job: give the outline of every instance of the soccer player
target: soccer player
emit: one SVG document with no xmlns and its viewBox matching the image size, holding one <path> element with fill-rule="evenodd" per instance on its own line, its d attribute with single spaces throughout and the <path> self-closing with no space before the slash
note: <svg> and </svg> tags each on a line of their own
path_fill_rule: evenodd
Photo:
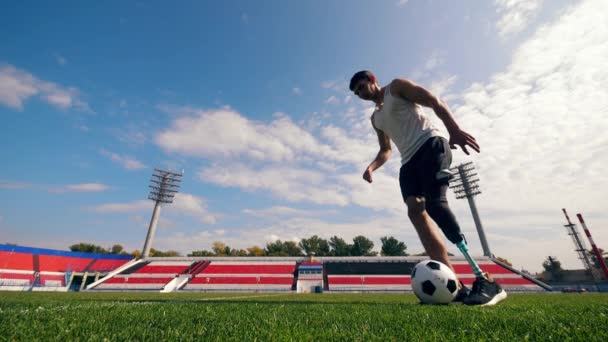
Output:
<svg viewBox="0 0 608 342">
<path fill-rule="evenodd" d="M 447 238 L 459 248 L 470 265 L 476 277 L 470 292 L 460 281 L 460 290 L 454 301 L 461 301 L 468 305 L 494 305 L 507 297 L 506 293 L 487 273 L 483 273 L 471 256 L 457 220 L 448 205 L 446 194 L 450 177 L 451 149 L 456 149 L 456 144 L 468 155 L 468 147 L 479 153 L 480 148 L 474 137 L 464 131 L 458 126 L 446 104 L 426 89 L 406 79 L 396 79 L 382 88 L 372 72 L 365 70 L 354 74 L 350 82 L 350 90 L 361 99 L 374 102 L 376 107 L 371 117 L 371 123 L 377 134 L 380 148 L 376 157 L 365 170 L 363 177 L 365 181 L 372 183 L 372 173 L 387 161 L 391 154 L 391 139 L 399 150 L 402 164 L 399 177 L 401 192 L 408 209 L 408 215 L 417 232 L 424 247 L 430 258 L 441 262 L 453 268 L 449 260 L 446 246 L 437 232 L 435 224 L 439 226 Z M 419 106 L 431 107 L 444 124 L 449 134 L 449 141 L 445 139 Z"/>
</svg>

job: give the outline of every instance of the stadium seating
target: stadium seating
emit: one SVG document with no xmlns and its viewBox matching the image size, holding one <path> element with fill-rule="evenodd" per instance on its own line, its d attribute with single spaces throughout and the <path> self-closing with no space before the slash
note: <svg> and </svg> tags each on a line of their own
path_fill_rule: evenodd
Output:
<svg viewBox="0 0 608 342">
<path fill-rule="evenodd" d="M 186 291 L 288 291 L 292 290 L 296 265 L 296 261 L 253 261 L 213 261 L 203 270 L 192 278 L 182 290 Z"/>
<path fill-rule="evenodd" d="M 411 272 L 417 261 L 403 261 L 397 262 L 326 262 L 328 285 L 329 291 L 346 292 L 356 291 L 369 292 L 411 291 Z M 489 258 L 479 258 L 477 261 L 484 272 L 490 273 L 495 280 L 505 288 L 511 290 L 539 290 L 540 286 L 501 266 L 494 263 Z M 467 286 L 471 286 L 475 278 L 468 263 L 463 260 L 453 260 L 452 264 L 459 279 Z"/>
<path fill-rule="evenodd" d="M 131 260 L 134 256 L 128 255 L 117 255 L 74 252 L 37 248 L 0 244 L 0 290 L 23 290 L 30 289 L 39 290 L 65 288 L 70 279 L 70 275 L 75 272 L 87 272 L 92 273 L 107 272 Z"/>
<path fill-rule="evenodd" d="M 412 262 L 379 262 L 328 262 L 325 266 L 327 271 L 328 287 L 329 291 L 400 291 L 411 290 L 411 279 L 409 275 L 413 266 Z"/>
<path fill-rule="evenodd" d="M 494 263 L 488 259 L 483 260 L 477 260 L 482 271 L 489 273 L 495 281 L 502 285 L 506 290 L 525 290 L 527 289 L 532 290 L 539 289 L 539 286 L 517 274 L 501 266 Z M 454 261 L 452 264 L 459 279 L 467 286 L 471 286 L 475 279 L 475 277 L 468 263 L 464 261 Z"/>
<path fill-rule="evenodd" d="M 170 282 L 183 273 L 190 269 L 194 261 L 149 261 L 134 266 L 123 271 L 104 281 L 100 284 L 94 287 L 95 290 L 110 290 L 114 291 L 145 290 L 160 291 Z"/>
</svg>

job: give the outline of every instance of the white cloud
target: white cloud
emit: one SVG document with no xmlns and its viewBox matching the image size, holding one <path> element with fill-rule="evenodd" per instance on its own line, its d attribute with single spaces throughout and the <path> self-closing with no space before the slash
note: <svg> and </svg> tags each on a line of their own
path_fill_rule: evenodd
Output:
<svg viewBox="0 0 608 342">
<path fill-rule="evenodd" d="M 301 89 L 302 88 L 297 87 L 293 87 L 295 88 L 292 88 L 292 93 L 296 95 L 302 95 L 303 93 Z"/>
<path fill-rule="evenodd" d="M 74 127 L 79 130 L 83 132 L 87 132 L 89 131 L 89 127 L 83 124 L 77 124 L 79 125 L 75 125 Z"/>
<path fill-rule="evenodd" d="M 522 31 L 537 15 L 541 8 L 544 0 L 495 0 L 495 4 L 497 7 L 497 13 L 502 16 L 496 24 L 500 37 L 505 37 Z"/>
<path fill-rule="evenodd" d="M 39 190 L 56 193 L 75 192 L 99 192 L 108 190 L 110 187 L 104 184 L 98 183 L 88 183 L 64 185 L 62 186 L 52 185 L 36 184 L 27 182 L 23 182 L 4 180 L 0 180 L 0 189 L 13 190 L 19 190 L 28 189 Z"/>
<path fill-rule="evenodd" d="M 308 217 L 315 216 L 333 214 L 337 212 L 334 210 L 307 210 L 299 209 L 283 206 L 273 206 L 273 207 L 261 209 L 244 209 L 243 212 L 245 214 L 257 217 L 274 219 L 288 217 L 299 216 L 303 216 Z"/>
<path fill-rule="evenodd" d="M 446 95 L 448 95 L 448 92 L 452 86 L 458 78 L 456 75 L 448 75 L 450 76 L 445 76 L 439 79 L 432 82 L 430 86 L 430 91 L 443 99 L 446 99 Z"/>
<path fill-rule="evenodd" d="M 142 146 L 146 143 L 147 139 L 145 134 L 142 129 L 137 127 L 134 125 L 128 125 L 127 127 L 115 128 L 111 130 L 112 134 L 120 141 L 132 147 Z"/>
<path fill-rule="evenodd" d="M 56 61 L 59 65 L 64 66 L 68 63 L 67 62 L 66 58 L 59 54 L 55 54 L 54 56 Z"/>
<path fill-rule="evenodd" d="M 169 109 L 178 117 L 172 123 L 170 128 L 156 135 L 155 141 L 160 147 L 169 152 L 198 157 L 215 157 L 232 158 L 240 156 L 244 156 L 255 160 L 288 161 L 305 154 L 314 154 L 331 155 L 335 153 L 330 147 L 322 144 L 310 133 L 296 124 L 286 115 L 279 113 L 275 114 L 275 120 L 267 124 L 250 120 L 238 112 L 226 107 L 218 110 L 201 110 L 185 108 Z"/>
<path fill-rule="evenodd" d="M 81 184 L 75 184 L 67 185 L 63 188 L 67 191 L 82 192 L 99 192 L 108 190 L 109 188 L 108 186 L 103 184 L 97 183 L 83 183 Z"/>
<path fill-rule="evenodd" d="M 335 105 L 340 104 L 340 102 L 336 96 L 333 95 L 331 96 L 325 100 L 325 103 L 328 104 Z"/>
<path fill-rule="evenodd" d="M 344 80 L 340 79 L 338 80 L 328 80 L 321 82 L 321 86 L 322 88 L 332 90 L 339 93 L 345 93 L 349 91 L 348 86 L 348 82 Z"/>
<path fill-rule="evenodd" d="M 142 169 L 147 167 L 143 163 L 136 159 L 132 157 L 126 155 L 122 155 L 102 149 L 100 149 L 100 153 L 115 162 L 120 164 L 124 168 L 128 170 L 137 170 Z"/>
<path fill-rule="evenodd" d="M 187 216 L 192 217 L 205 224 L 215 224 L 217 221 L 217 214 L 209 212 L 207 205 L 205 200 L 197 196 L 186 193 L 176 193 L 173 203 L 163 206 L 163 211 L 172 216 Z M 154 202 L 150 200 L 137 200 L 132 202 L 120 203 L 107 203 L 85 208 L 98 213 L 127 213 L 136 214 L 144 212 L 151 212 L 154 206 Z M 138 215 L 133 215 L 129 218 L 138 223 L 142 217 Z M 172 221 L 165 221 L 172 226 L 176 225 Z"/>
<path fill-rule="evenodd" d="M 429 58 L 425 64 L 425 68 L 427 71 L 431 71 L 444 64 L 445 60 L 442 53 L 439 51 L 434 51 Z"/>
<path fill-rule="evenodd" d="M 61 109 L 67 109 L 74 108 L 85 111 L 90 111 L 88 104 L 80 99 L 80 93 L 78 89 L 70 87 L 66 88 L 54 83 L 38 79 L 27 71 L 21 70 L 9 64 L 0 65 L 0 103 L 12 108 L 19 110 L 23 110 L 24 102 L 33 96 L 38 96 L 46 102 Z"/>
<path fill-rule="evenodd" d="M 208 182 L 227 187 L 238 187 L 247 191 L 266 190 L 278 197 L 287 201 L 298 202 L 306 201 L 318 204 L 329 204 L 343 206 L 348 204 L 348 197 L 344 194 L 345 190 L 338 184 L 333 183 L 323 174 L 312 170 L 278 166 L 259 169 L 251 168 L 241 164 L 231 164 L 229 165 L 217 165 L 201 170 L 198 175 L 201 181 Z"/>
<path fill-rule="evenodd" d="M 98 213 L 134 213 L 144 211 L 149 211 L 153 209 L 154 203 L 150 200 L 139 200 L 126 203 L 112 203 L 102 204 L 94 206 L 87 208 Z"/>
<path fill-rule="evenodd" d="M 198 219 L 205 224 L 215 224 L 217 221 L 217 217 L 208 211 L 206 202 L 201 198 L 191 194 L 185 193 L 177 193 L 174 198 L 174 201 L 172 205 L 168 206 L 167 211 L 173 213 L 180 215 L 187 215 Z"/>
<path fill-rule="evenodd" d="M 12 190 L 32 188 L 34 185 L 30 183 L 26 182 L 21 182 L 6 180 L 0 180 L 0 189 Z"/>
<path fill-rule="evenodd" d="M 410 0 L 400 0 L 395 4 L 399 7 L 402 7 L 406 5 L 409 1 Z"/>
</svg>

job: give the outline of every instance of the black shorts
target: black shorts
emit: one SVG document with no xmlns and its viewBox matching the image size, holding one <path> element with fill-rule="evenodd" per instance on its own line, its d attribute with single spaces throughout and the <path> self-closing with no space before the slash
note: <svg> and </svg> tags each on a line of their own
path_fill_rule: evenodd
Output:
<svg viewBox="0 0 608 342">
<path fill-rule="evenodd" d="M 424 197 L 428 199 L 437 197 L 441 195 L 441 187 L 447 186 L 451 175 L 445 170 L 449 170 L 452 158 L 451 150 L 448 141 L 444 138 L 439 136 L 430 138 L 423 144 L 409 161 L 401 167 L 399 179 L 402 196 L 404 201 L 410 196 Z"/>
</svg>

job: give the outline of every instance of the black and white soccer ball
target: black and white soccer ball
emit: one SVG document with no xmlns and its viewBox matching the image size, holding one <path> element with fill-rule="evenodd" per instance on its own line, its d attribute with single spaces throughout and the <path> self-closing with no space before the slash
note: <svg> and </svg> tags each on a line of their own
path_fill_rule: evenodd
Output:
<svg viewBox="0 0 608 342">
<path fill-rule="evenodd" d="M 414 268 L 411 275 L 411 280 L 412 288 L 417 297 L 425 304 L 449 304 L 454 298 L 458 291 L 457 279 L 455 273 L 446 265 L 440 262 L 433 260 L 425 260 L 418 263 Z"/>
</svg>

